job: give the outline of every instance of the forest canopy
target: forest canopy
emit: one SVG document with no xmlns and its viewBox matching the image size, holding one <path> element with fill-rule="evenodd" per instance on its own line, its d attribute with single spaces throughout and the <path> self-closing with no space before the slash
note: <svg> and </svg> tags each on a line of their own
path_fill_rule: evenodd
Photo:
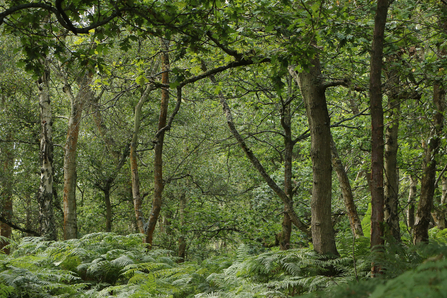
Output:
<svg viewBox="0 0 447 298">
<path fill-rule="evenodd" d="M 446 226 L 447 168 L 444 120 L 447 40 L 447 3 L 437 0 L 244 1 L 70 0 L 0 0 L 0 109 L 0 251 L 0 297 L 16 297 L 20 292 L 44 294 L 42 281 L 50 282 L 53 295 L 123 295 L 162 295 L 180 297 L 228 296 L 291 297 L 347 282 L 360 282 L 351 290 L 378 296 L 406 279 L 397 275 L 418 276 L 426 270 L 443 274 Z M 33 287 L 26 289 L 12 280 L 25 271 Z M 58 285 L 49 275 L 53 271 L 66 277 Z M 19 267 L 16 260 L 29 254 L 36 256 Z M 434 270 L 431 262 L 426 260 L 442 260 Z M 36 270 L 40 263 L 47 271 Z M 382 280 L 395 278 L 389 285 Z"/>
</svg>

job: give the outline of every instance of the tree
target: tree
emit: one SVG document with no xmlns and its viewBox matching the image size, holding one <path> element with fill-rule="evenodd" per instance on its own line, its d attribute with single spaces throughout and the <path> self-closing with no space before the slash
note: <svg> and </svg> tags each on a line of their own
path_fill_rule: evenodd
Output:
<svg viewBox="0 0 447 298">
<path fill-rule="evenodd" d="M 56 228 L 53 211 L 53 140 L 52 129 L 53 121 L 51 109 L 50 90 L 49 91 L 50 75 L 49 62 L 46 57 L 42 57 L 42 63 L 44 66 L 44 70 L 38 82 L 39 96 L 41 130 L 40 147 L 41 173 L 41 178 L 38 198 L 40 218 L 40 224 L 41 234 L 51 240 L 57 240 Z"/>
<path fill-rule="evenodd" d="M 321 68 L 319 59 L 316 57 L 309 61 L 311 65 L 308 72 L 304 71 L 297 75 L 292 67 L 288 69 L 300 87 L 301 92 L 305 102 L 311 137 L 311 155 L 313 167 L 313 185 L 311 206 L 312 214 L 312 240 L 315 250 L 321 254 L 327 254 L 338 255 L 335 243 L 335 235 L 332 227 L 331 214 L 332 169 L 331 168 L 331 144 L 330 121 L 326 104 L 325 87 L 321 79 Z"/>
<path fill-rule="evenodd" d="M 429 238 L 428 233 L 428 229 L 431 218 L 431 212 L 433 208 L 433 198 L 435 189 L 436 173 L 437 157 L 440 147 L 440 139 L 442 134 L 444 118 L 445 94 L 445 90 L 441 82 L 436 82 L 433 89 L 433 102 L 435 106 L 435 111 L 433 122 L 433 128 L 427 145 L 425 149 L 423 164 L 423 175 L 421 181 L 421 196 L 418 204 L 417 213 L 414 226 L 413 239 L 414 243 L 428 242 Z"/>
<path fill-rule="evenodd" d="M 348 215 L 350 225 L 353 235 L 357 238 L 364 235 L 362 228 L 361 222 L 354 202 L 353 194 L 350 182 L 347 174 L 344 168 L 342 163 L 335 143 L 331 134 L 331 147 L 332 165 L 335 169 L 337 174 L 345 205 Z"/>
<path fill-rule="evenodd" d="M 163 175 L 163 156 L 162 158 L 165 132 L 164 129 L 167 124 L 169 97 L 169 91 L 166 87 L 162 88 L 158 129 L 156 137 L 156 141 L 154 149 L 154 196 L 152 204 L 152 210 L 148 222 L 148 226 L 146 232 L 146 237 L 145 241 L 151 249 L 153 238 L 153 233 L 160 213 L 162 201 L 162 194 L 164 186 Z M 169 73 L 170 69 L 169 54 L 169 42 L 167 39 L 161 38 L 161 60 L 162 74 L 161 83 L 165 85 L 169 85 Z"/>
<path fill-rule="evenodd" d="M 383 120 L 382 97 L 381 78 L 384 36 L 388 7 L 388 0 L 378 0 L 374 24 L 374 34 L 372 43 L 370 69 L 370 84 L 369 88 L 370 98 L 372 131 L 371 144 L 371 182 L 372 186 L 371 191 L 371 203 L 372 207 L 371 222 L 371 249 L 379 249 L 383 244 L 383 232 L 384 212 L 383 208 L 384 202 L 383 175 L 383 152 L 384 148 L 383 131 L 384 125 Z M 372 269 L 372 274 L 374 275 L 379 273 L 381 269 L 373 264 Z"/>
<path fill-rule="evenodd" d="M 78 87 L 79 89 L 76 96 L 73 95 L 72 89 L 65 76 L 65 80 L 64 90 L 70 100 L 71 107 L 68 125 L 67 137 L 64 149 L 64 190 L 63 194 L 64 202 L 64 239 L 70 239 L 77 238 L 76 190 L 76 154 L 77 144 L 82 114 L 85 103 L 90 101 L 93 96 L 90 87 L 92 80 L 92 74 L 87 73 L 79 78 L 78 79 Z"/>
<path fill-rule="evenodd" d="M 436 175 L 438 160 L 438 155 L 441 145 L 441 137 L 443 133 L 444 123 L 445 98 L 446 94 L 443 78 L 435 76 L 433 80 L 433 94 L 432 96 L 434 108 L 434 113 L 428 141 L 425 148 L 422 170 L 423 172 L 421 180 L 421 195 L 418 205 L 413 234 L 413 243 L 429 242 L 428 228 L 431 220 L 431 212 L 433 209 L 433 200 L 436 184 Z M 440 7 L 438 18 L 439 31 L 444 36 L 447 32 L 447 6 L 444 2 Z M 436 56 L 441 57 L 445 56 L 446 51 L 442 46 L 438 44 Z M 443 70 L 438 69 L 438 72 Z"/>
<path fill-rule="evenodd" d="M 6 133 L 6 139 L 4 144 L 0 147 L 0 151 L 2 158 L 0 159 L 1 163 L 0 180 L 1 181 L 0 202 L 1 218 L 5 220 L 1 222 L 0 227 L 0 236 L 7 238 L 11 238 L 12 232 L 11 226 L 7 222 L 12 222 L 13 210 L 13 203 L 12 199 L 13 193 L 13 181 L 14 151 L 12 139 L 11 132 L 2 131 Z M 5 239 L 0 239 L 0 251 L 2 251 L 6 254 L 10 254 L 10 249 L 6 247 L 9 243 Z"/>
</svg>

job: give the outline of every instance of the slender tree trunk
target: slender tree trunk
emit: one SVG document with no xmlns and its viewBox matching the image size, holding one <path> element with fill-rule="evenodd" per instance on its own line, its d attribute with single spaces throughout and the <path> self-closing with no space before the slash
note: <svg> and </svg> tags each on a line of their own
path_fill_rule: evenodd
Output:
<svg viewBox="0 0 447 298">
<path fill-rule="evenodd" d="M 40 153 L 41 169 L 41 175 L 38 199 L 39 209 L 39 218 L 41 235 L 50 240 L 57 240 L 57 234 L 53 210 L 53 151 L 52 128 L 52 114 L 50 100 L 49 87 L 50 73 L 48 63 L 45 58 L 45 70 L 38 83 L 41 127 Z"/>
<path fill-rule="evenodd" d="M 178 257 L 180 258 L 179 262 L 183 262 L 185 261 L 186 251 L 186 239 L 185 234 L 186 216 L 185 218 L 186 206 L 187 202 L 186 195 L 183 193 L 180 197 L 179 219 L 180 221 L 180 236 L 178 242 Z"/>
<path fill-rule="evenodd" d="M 293 201 L 292 171 L 292 162 L 293 144 L 291 128 L 291 102 L 287 102 L 289 103 L 283 105 L 281 116 L 281 122 L 284 132 L 284 191 L 288 197 L 290 201 Z M 287 212 L 287 208 L 285 205 L 282 226 L 282 230 L 280 240 L 280 250 L 286 250 L 290 248 L 290 243 L 291 233 L 292 229 L 290 216 Z"/>
<path fill-rule="evenodd" d="M 384 164 L 383 159 L 384 146 L 383 133 L 384 126 L 383 119 L 382 96 L 381 80 L 384 34 L 388 8 L 388 0 L 378 0 L 375 18 L 374 34 L 372 44 L 370 68 L 370 104 L 372 129 L 371 148 L 371 182 L 372 186 L 371 191 L 371 203 L 372 207 L 371 222 L 371 248 L 376 249 L 380 247 L 384 244 L 383 237 L 384 209 L 383 168 Z M 372 263 L 372 277 L 382 271 L 380 267 Z"/>
<path fill-rule="evenodd" d="M 91 75 L 86 75 L 79 84 L 79 90 L 76 97 L 73 96 L 71 88 L 66 81 L 64 89 L 70 99 L 71 104 L 71 108 L 68 126 L 68 130 L 64 150 L 64 189 L 63 193 L 64 211 L 64 240 L 77 238 L 77 222 L 76 199 L 76 168 L 77 144 L 83 107 L 86 101 L 92 98 L 92 93 L 90 89 Z"/>
<path fill-rule="evenodd" d="M 154 150 L 154 194 L 151 213 L 148 222 L 145 241 L 151 249 L 153 239 L 153 235 L 161 209 L 162 199 L 162 193 L 164 188 L 164 184 L 162 175 L 163 169 L 163 159 L 162 157 L 165 131 L 162 131 L 157 138 Z M 162 84 L 169 84 L 169 73 L 170 69 L 169 54 L 169 41 L 161 38 L 161 44 L 162 50 L 161 57 L 162 63 Z M 162 91 L 158 130 L 160 130 L 166 126 L 169 98 L 169 90 L 163 87 Z"/>
<path fill-rule="evenodd" d="M 13 143 L 6 142 L 3 146 L 0 151 L 3 161 L 3 175 L 4 179 L 1 180 L 0 201 L 0 208 L 1 216 L 10 222 L 12 221 L 13 209 L 12 195 L 13 187 L 13 172 L 14 164 Z M 11 238 L 12 230 L 8 224 L 1 222 L 0 225 L 0 235 L 4 237 L 9 239 Z M 4 252 L 6 254 L 10 254 L 10 248 L 5 246 L 9 245 L 8 241 L 0 239 L 0 252 Z M 11 140 L 12 138 L 9 132 L 6 139 Z"/>
<path fill-rule="evenodd" d="M 140 193 L 140 187 L 138 167 L 136 150 L 138 146 L 138 138 L 140 126 L 141 118 L 141 113 L 142 107 L 148 98 L 149 92 L 152 91 L 152 87 L 147 86 L 135 108 L 134 125 L 134 130 L 132 139 L 130 147 L 130 160 L 132 183 L 132 192 L 135 215 L 137 225 L 139 233 L 145 234 L 144 225 L 144 217 L 142 209 L 142 197 Z"/>
<path fill-rule="evenodd" d="M 29 193 L 27 193 L 25 197 L 26 208 L 25 211 L 26 215 L 25 216 L 25 228 L 28 230 L 32 230 L 33 226 L 33 222 L 35 222 L 35 220 L 33 220 L 33 214 L 32 201 L 31 194 Z M 30 236 L 31 236 L 30 232 L 25 235 Z"/>
<path fill-rule="evenodd" d="M 332 224 L 331 198 L 332 182 L 331 153 L 331 149 L 330 144 L 331 140 L 330 123 L 325 94 L 325 89 L 322 84 L 321 69 L 319 58 L 315 58 L 310 61 L 311 66 L 308 72 L 302 72 L 297 75 L 292 75 L 297 81 L 306 105 L 306 111 L 310 129 L 311 139 L 311 156 L 313 168 L 313 183 L 311 205 L 311 218 L 312 241 L 315 250 L 320 254 L 324 254 L 339 255 L 335 243 L 335 236 Z"/>
<path fill-rule="evenodd" d="M 132 184 L 132 189 L 133 203 L 137 227 L 139 232 L 139 233 L 145 234 L 144 225 L 144 218 L 142 210 L 142 197 L 140 193 L 140 188 L 138 168 L 136 154 L 136 146 L 131 145 L 130 156 L 131 170 Z M 135 145 L 137 143 L 131 142 Z"/>
<path fill-rule="evenodd" d="M 350 224 L 350 226 L 354 236 L 357 238 L 364 235 L 362 230 L 361 221 L 358 215 L 356 207 L 354 202 L 353 195 L 349 179 L 339 156 L 337 148 L 332 136 L 331 134 L 331 144 L 332 164 L 333 168 L 335 168 L 339 182 L 342 193 Z"/>
<path fill-rule="evenodd" d="M 401 243 L 401 238 L 399 220 L 398 204 L 399 200 L 398 196 L 399 184 L 397 163 L 398 143 L 399 118 L 400 116 L 400 102 L 398 90 L 399 82 L 396 72 L 391 71 L 389 80 L 392 82 L 391 91 L 388 97 L 389 120 L 386 126 L 385 139 L 385 145 L 384 166 L 385 174 L 384 197 L 384 219 L 392 235 L 396 242 Z"/>
<path fill-rule="evenodd" d="M 442 230 L 446 228 L 446 217 L 447 189 L 447 178 L 444 176 L 442 176 L 442 184 L 441 182 L 442 188 L 442 194 L 437 207 L 435 209 L 433 213 L 433 218 L 435 218 L 435 221 L 438 228 Z"/>
<path fill-rule="evenodd" d="M 111 232 L 112 230 L 112 224 L 113 218 L 112 207 L 110 197 L 110 193 L 112 184 L 110 183 L 109 185 L 108 183 L 104 189 L 104 200 L 106 208 L 106 224 L 105 231 L 107 232 Z"/>
<path fill-rule="evenodd" d="M 434 86 L 433 101 L 436 108 L 436 112 L 434 116 L 434 128 L 431 135 L 425 150 L 425 154 L 423 164 L 423 175 L 421 181 L 421 194 L 418 206 L 416 219 L 414 227 L 413 240 L 414 243 L 427 242 L 429 241 L 428 230 L 431 219 L 431 212 L 433 208 L 433 198 L 435 189 L 436 169 L 438 154 L 441 143 L 441 139 L 443 135 L 444 108 L 445 100 L 445 90 L 438 82 Z"/>
<path fill-rule="evenodd" d="M 411 234 L 413 234 L 414 225 L 415 219 L 415 205 L 417 190 L 417 186 L 418 180 L 415 176 L 411 175 L 410 176 L 410 187 L 408 199 L 407 218 L 407 224 Z"/>
</svg>

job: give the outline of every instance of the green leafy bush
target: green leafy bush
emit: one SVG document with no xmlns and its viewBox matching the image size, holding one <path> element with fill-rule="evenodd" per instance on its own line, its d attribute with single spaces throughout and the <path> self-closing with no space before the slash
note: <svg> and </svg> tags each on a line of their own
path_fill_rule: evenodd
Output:
<svg viewBox="0 0 447 298">
<path fill-rule="evenodd" d="M 242 245 L 232 254 L 212 257 L 199 263 L 195 262 L 177 263 L 178 258 L 172 256 L 169 250 L 147 250 L 139 234 L 124 236 L 108 233 L 94 233 L 79 239 L 55 242 L 37 238 L 25 238 L 14 246 L 12 255 L 0 255 L 0 298 L 33 297 L 168 297 L 172 298 L 197 297 L 322 297 L 327 298 L 350 297 L 417 297 L 423 294 L 427 297 L 441 297 L 447 290 L 443 282 L 447 277 L 447 247 L 442 241 L 441 231 L 431 231 L 433 243 L 415 246 L 388 244 L 384 246 L 382 253 L 371 255 L 368 248 L 369 242 L 367 238 L 353 239 L 346 235 L 339 235 L 340 258 L 324 257 L 315 253 L 311 248 L 292 249 L 287 251 L 273 250 L 262 252 L 248 245 Z M 369 278 L 371 260 L 382 267 L 383 273 L 379 278 Z"/>
</svg>

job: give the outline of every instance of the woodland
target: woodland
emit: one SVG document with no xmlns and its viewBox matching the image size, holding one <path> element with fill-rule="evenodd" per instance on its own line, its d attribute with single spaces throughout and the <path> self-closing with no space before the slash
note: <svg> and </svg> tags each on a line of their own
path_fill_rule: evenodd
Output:
<svg viewBox="0 0 447 298">
<path fill-rule="evenodd" d="M 447 166 L 444 115 L 447 78 L 447 3 L 443 0 L 328 0 L 225 0 L 0 0 L 0 297 L 412 297 L 447 297 L 447 228 Z"/>
</svg>

